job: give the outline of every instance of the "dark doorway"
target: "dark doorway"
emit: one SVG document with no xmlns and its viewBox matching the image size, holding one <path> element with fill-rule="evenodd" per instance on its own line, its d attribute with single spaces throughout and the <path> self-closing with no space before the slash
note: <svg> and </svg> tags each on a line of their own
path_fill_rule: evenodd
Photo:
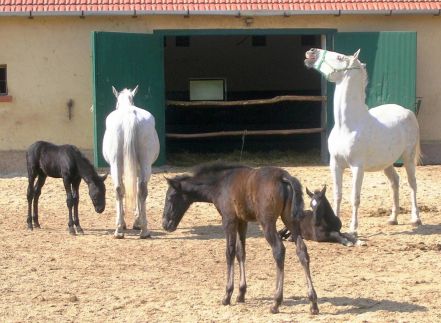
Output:
<svg viewBox="0 0 441 323">
<path fill-rule="evenodd" d="M 178 135 L 217 133 L 224 133 L 218 137 L 186 138 L 167 137 L 167 153 L 180 152 L 180 151 L 201 153 L 208 152 L 227 152 L 244 148 L 249 151 L 290 150 L 301 151 L 316 149 L 320 155 L 321 132 L 303 134 L 275 135 L 264 132 L 292 129 L 322 129 L 322 113 L 323 105 L 321 100 L 290 100 L 294 96 L 321 96 L 321 79 L 319 74 L 307 70 L 303 64 L 304 52 L 311 47 L 321 47 L 321 35 L 240 35 L 218 36 L 188 35 L 190 36 L 165 36 L 164 41 L 164 60 L 166 95 L 166 133 Z M 247 135 L 253 131 L 257 132 L 262 131 L 262 135 Z M 224 135 L 230 131 L 236 135 Z"/>
</svg>

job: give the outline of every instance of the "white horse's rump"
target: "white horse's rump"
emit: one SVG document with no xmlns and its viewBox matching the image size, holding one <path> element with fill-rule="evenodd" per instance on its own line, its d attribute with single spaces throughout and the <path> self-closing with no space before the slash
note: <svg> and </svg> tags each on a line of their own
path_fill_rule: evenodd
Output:
<svg viewBox="0 0 441 323">
<path fill-rule="evenodd" d="M 145 238 L 151 236 L 147 226 L 147 220 L 145 203 L 148 191 L 148 183 L 152 170 L 152 165 L 158 156 L 160 147 L 155 127 L 154 117 L 147 111 L 133 105 L 133 98 L 137 91 L 138 87 L 133 90 L 124 89 L 119 93 L 112 87 L 114 93 L 117 99 L 116 109 L 110 113 L 106 119 L 106 129 L 103 140 L 103 156 L 110 165 L 112 178 L 116 192 L 116 224 L 115 237 L 123 239 L 126 226 L 124 218 L 124 212 L 123 199 L 125 195 L 126 208 L 131 207 L 135 212 L 134 228 L 141 228 L 140 237 Z"/>
<path fill-rule="evenodd" d="M 368 110 L 365 104 L 365 89 L 367 82 L 367 74 L 364 66 L 358 59 L 359 50 L 352 57 L 337 53 L 319 49 L 310 49 L 306 54 L 305 65 L 321 72 L 328 81 L 336 83 L 334 98 L 334 118 L 335 124 L 328 139 L 328 144 L 330 155 L 330 166 L 334 184 L 334 211 L 339 217 L 342 194 L 342 182 L 343 170 L 347 167 L 351 168 L 353 177 L 352 198 L 353 209 L 350 230 L 356 234 L 358 223 L 358 209 L 360 202 L 360 194 L 364 171 L 376 171 L 383 170 L 391 184 L 393 201 L 392 212 L 389 219 L 389 224 L 397 224 L 397 216 L 399 212 L 399 177 L 392 164 L 401 157 L 406 170 L 411 191 L 411 200 L 412 204 L 411 219 L 412 224 L 421 225 L 416 199 L 416 187 L 415 166 L 420 158 L 420 143 L 418 122 L 413 112 L 395 104 L 386 104 Z"/>
</svg>

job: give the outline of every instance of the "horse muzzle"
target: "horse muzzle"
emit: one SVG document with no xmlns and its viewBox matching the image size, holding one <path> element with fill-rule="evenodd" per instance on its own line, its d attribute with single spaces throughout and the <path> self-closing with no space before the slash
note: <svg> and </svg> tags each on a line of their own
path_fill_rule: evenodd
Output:
<svg viewBox="0 0 441 323">
<path fill-rule="evenodd" d="M 99 207 L 95 207 L 95 211 L 100 214 L 104 212 L 105 208 L 105 206 L 101 206 Z"/>
<path fill-rule="evenodd" d="M 177 228 L 177 226 L 173 220 L 170 220 L 164 219 L 162 225 L 164 230 L 168 232 L 174 232 Z"/>
<path fill-rule="evenodd" d="M 318 50 L 314 48 L 311 49 L 305 53 L 306 60 L 305 58 L 304 62 L 306 67 L 311 68 L 313 67 L 318 58 Z"/>
</svg>

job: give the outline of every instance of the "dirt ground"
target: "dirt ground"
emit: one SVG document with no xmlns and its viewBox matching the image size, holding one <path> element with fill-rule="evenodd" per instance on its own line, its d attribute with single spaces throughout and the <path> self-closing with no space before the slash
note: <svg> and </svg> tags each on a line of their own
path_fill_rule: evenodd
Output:
<svg viewBox="0 0 441 323">
<path fill-rule="evenodd" d="M 359 233 L 368 246 L 353 247 L 306 241 L 311 260 L 312 277 L 318 295 L 320 312 L 319 316 L 310 316 L 306 293 L 306 282 L 292 243 L 286 242 L 287 254 L 285 265 L 284 301 L 278 314 L 270 314 L 276 274 L 271 251 L 257 225 L 252 224 L 248 230 L 246 267 L 248 288 L 245 304 L 236 304 L 238 273 L 236 269 L 236 288 L 231 306 L 221 306 L 226 281 L 225 244 L 219 216 L 212 205 L 197 203 L 190 208 L 175 233 L 167 233 L 160 227 L 166 186 L 164 171 L 158 171 L 152 176 L 147 204 L 149 225 L 153 235 L 152 239 L 139 240 L 135 231 L 128 231 L 124 240 L 113 239 L 115 211 L 112 184 L 108 181 L 107 208 L 103 214 L 94 213 L 85 184 L 81 188 L 80 217 L 85 236 L 70 236 L 67 232 L 67 212 L 61 180 L 47 179 L 40 202 L 40 220 L 42 230 L 26 231 L 26 177 L 0 178 L 0 317 L 2 322 L 75 322 L 189 322 L 212 321 L 255 322 L 441 322 L 441 209 L 440 205 L 441 166 L 419 166 L 417 172 L 419 189 L 418 196 L 423 226 L 415 229 L 409 225 L 409 193 L 404 168 L 398 168 L 401 177 L 400 194 L 403 209 L 397 226 L 386 225 L 391 202 L 388 185 L 383 173 L 366 173 L 363 185 L 359 222 Z M 322 184 L 328 184 L 328 197 L 333 197 L 329 169 L 324 166 L 285 168 L 310 189 L 320 188 Z M 350 173 L 345 172 L 342 222 L 345 232 L 348 228 L 350 215 Z M 169 169 L 167 176 L 187 171 L 187 169 Z M 130 226 L 133 220 L 130 215 L 126 221 Z"/>
</svg>

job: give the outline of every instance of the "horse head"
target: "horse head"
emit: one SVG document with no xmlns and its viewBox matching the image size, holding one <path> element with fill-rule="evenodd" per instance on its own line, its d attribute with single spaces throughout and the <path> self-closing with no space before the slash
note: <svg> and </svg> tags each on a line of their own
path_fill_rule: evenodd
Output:
<svg viewBox="0 0 441 323">
<path fill-rule="evenodd" d="M 122 107 L 131 106 L 135 105 L 133 99 L 137 92 L 139 87 L 138 85 L 132 90 L 126 88 L 119 92 L 118 92 L 114 86 L 112 86 L 112 89 L 113 93 L 117 100 L 116 106 L 116 110 Z"/>
<path fill-rule="evenodd" d="M 340 82 L 347 73 L 349 71 L 360 69 L 364 69 L 365 65 L 358 60 L 360 49 L 353 54 L 348 56 L 343 54 L 322 49 L 312 48 L 304 54 L 306 58 L 304 62 L 306 67 L 315 69 L 321 73 L 329 82 Z"/>
<path fill-rule="evenodd" d="M 102 176 L 98 176 L 88 183 L 89 193 L 89 195 L 91 199 L 94 206 L 96 212 L 98 213 L 102 213 L 105 209 L 106 200 L 105 197 L 106 193 L 106 189 L 104 181 L 105 181 L 108 175 L 107 172 L 106 174 Z"/>
<path fill-rule="evenodd" d="M 306 186 L 306 191 L 307 195 L 311 198 L 310 206 L 311 206 L 313 212 L 314 224 L 318 226 L 325 212 L 327 212 L 326 207 L 326 206 L 330 204 L 328 203 L 325 195 L 326 191 L 326 186 L 325 184 L 322 190 L 315 190 L 313 194 Z"/>
<path fill-rule="evenodd" d="M 183 185 L 183 181 L 189 177 L 178 176 L 172 179 L 166 178 L 169 186 L 166 195 L 164 208 L 163 215 L 163 227 L 165 231 L 171 232 L 175 231 L 177 227 L 182 219 L 185 213 L 188 209 L 192 203 L 191 198 L 184 192 Z"/>
</svg>

